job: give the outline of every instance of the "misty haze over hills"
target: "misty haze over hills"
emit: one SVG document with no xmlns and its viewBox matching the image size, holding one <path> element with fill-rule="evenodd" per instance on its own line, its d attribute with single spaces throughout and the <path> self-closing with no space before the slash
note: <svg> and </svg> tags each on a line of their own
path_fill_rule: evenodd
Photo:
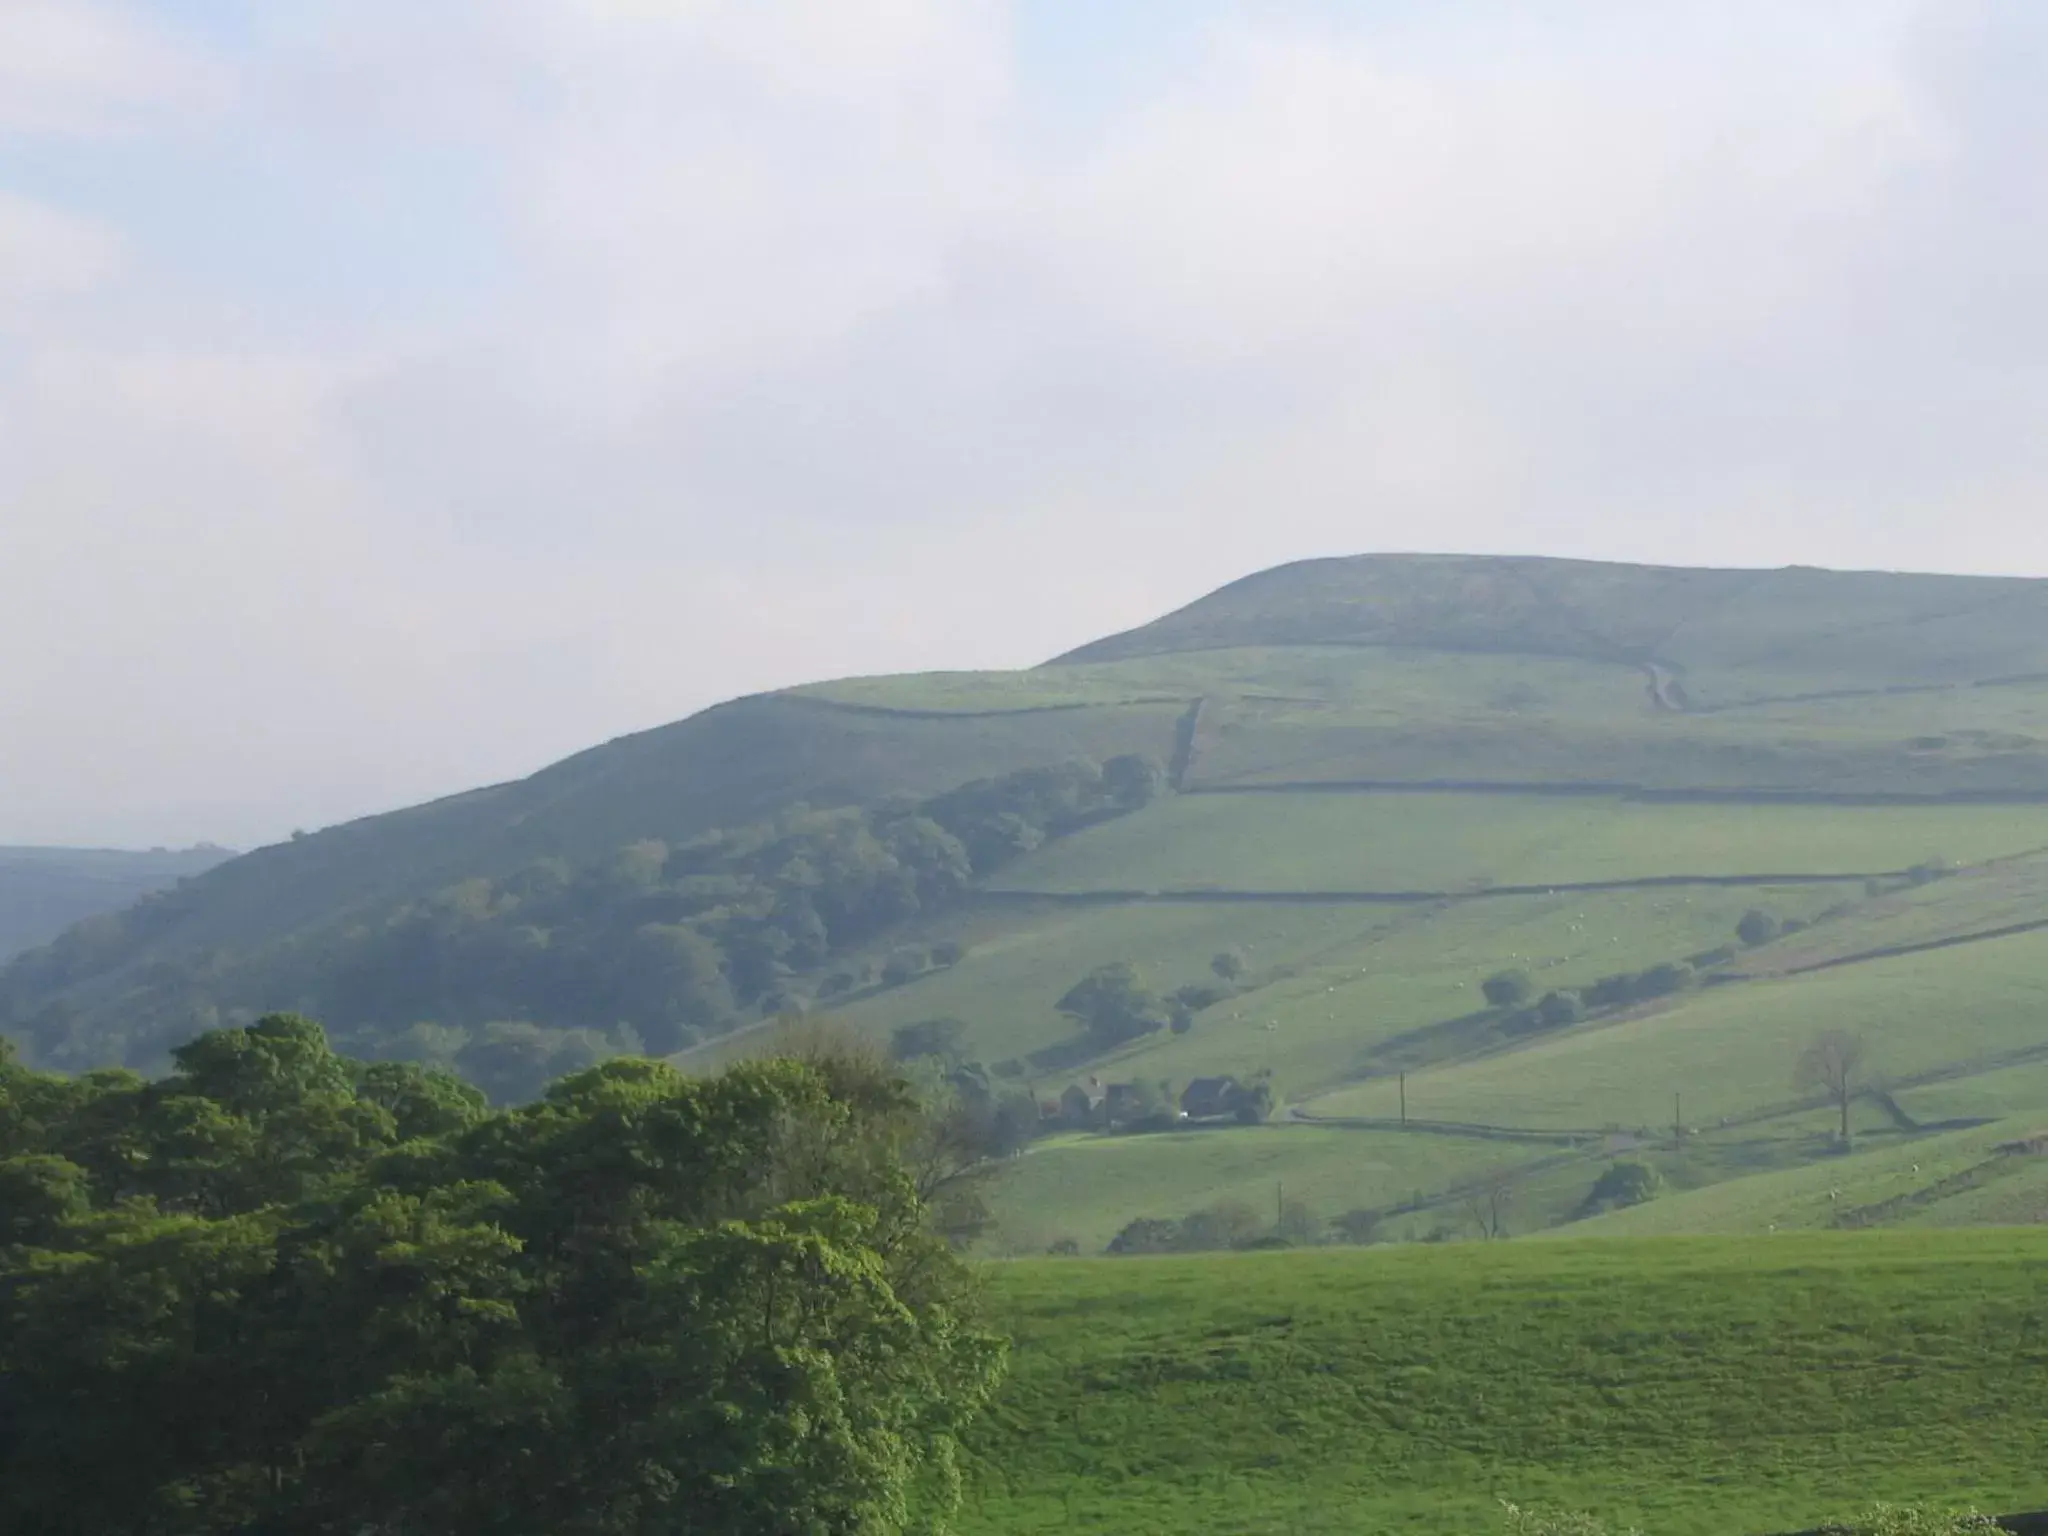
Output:
<svg viewBox="0 0 2048 1536">
<path fill-rule="evenodd" d="M 0 846 L 0 963 L 26 949 L 49 942 L 71 924 L 85 918 L 122 909 L 140 897 L 168 888 L 186 877 L 198 875 L 234 856 L 230 849 L 206 846 L 183 850 L 124 851 Z"/>
</svg>

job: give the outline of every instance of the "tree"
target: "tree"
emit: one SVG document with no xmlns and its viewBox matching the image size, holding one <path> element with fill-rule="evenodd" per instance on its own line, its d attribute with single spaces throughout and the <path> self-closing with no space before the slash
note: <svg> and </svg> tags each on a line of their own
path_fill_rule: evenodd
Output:
<svg viewBox="0 0 2048 1536">
<path fill-rule="evenodd" d="M 1527 973 L 1517 968 L 1494 973 L 1482 982 L 1482 992 L 1488 1004 L 1496 1008 L 1516 1008 L 1524 1005 L 1533 994 L 1533 985 Z"/>
<path fill-rule="evenodd" d="M 1685 961 L 1662 962 L 1646 970 L 1637 977 L 1635 989 L 1638 997 L 1647 999 L 1670 995 L 1688 989 L 1696 983 L 1697 978 L 1693 967 Z"/>
<path fill-rule="evenodd" d="M 1838 1110 L 1840 1115 L 1838 1145 L 1846 1149 L 1851 1143 L 1849 1116 L 1852 1100 L 1866 1085 L 1868 1049 L 1861 1037 L 1841 1028 L 1828 1028 L 1817 1033 L 1801 1053 L 1794 1074 L 1794 1090 L 1802 1092 L 1823 1091 Z"/>
<path fill-rule="evenodd" d="M 1160 794 L 1166 785 L 1166 771 L 1156 759 L 1138 754 L 1128 754 L 1109 758 L 1102 767 L 1102 790 L 1111 803 L 1121 809 L 1132 810 L 1142 807 Z"/>
<path fill-rule="evenodd" d="M 1752 907 L 1743 913 L 1736 926 L 1737 937 L 1745 946 L 1758 947 L 1780 936 L 1781 926 L 1778 919 L 1766 910 Z"/>
<path fill-rule="evenodd" d="M 935 1057 L 949 1064 L 956 1064 L 963 1059 L 961 1044 L 968 1029 L 966 1021 L 948 1016 L 918 1021 L 900 1026 L 890 1036 L 890 1054 L 896 1061 L 909 1061 L 924 1057 Z"/>
<path fill-rule="evenodd" d="M 31 1144 L 0 1162 L 0 1384 L 0 1528 L 58 1535 L 237 1536 L 250 1531 L 696 1533 L 899 1530 L 945 1512 L 954 1495 L 954 1440 L 994 1387 L 1003 1349 L 977 1322 L 976 1286 L 935 1228 L 940 1201 L 959 1176 L 925 1108 L 886 1064 L 852 1051 L 748 1063 L 707 1079 L 622 1057 L 573 1075 L 524 1108 L 487 1113 L 423 1075 L 381 1073 L 333 1055 L 302 1020 L 204 1036 L 164 1082 L 32 1080 Z M 133 1187 L 134 1172 L 169 1163 L 204 1171 L 213 1195 L 173 1209 Z M 272 1176 L 317 1146 L 323 1159 L 292 1188 Z M 254 1070 L 266 1057 L 296 1064 L 280 1078 Z M 401 1119 L 439 1128 L 403 1138 Z"/>
<path fill-rule="evenodd" d="M 1606 1168 L 1594 1182 L 1580 1208 L 1580 1215 L 1590 1215 L 1605 1210 L 1632 1206 L 1653 1199 L 1662 1187 L 1662 1178 L 1652 1165 L 1632 1160 L 1620 1160 Z"/>
<path fill-rule="evenodd" d="M 1114 1255 L 1155 1254 L 1175 1251 L 1180 1245 L 1180 1224 L 1169 1219 L 1141 1217 L 1128 1222 L 1111 1240 L 1105 1250 Z"/>
<path fill-rule="evenodd" d="M 1277 1103 L 1277 1095 L 1269 1073 L 1261 1071 L 1251 1081 L 1241 1086 L 1232 1097 L 1232 1113 L 1239 1123 L 1250 1125 L 1262 1123 L 1269 1119 Z"/>
<path fill-rule="evenodd" d="M 1537 1019 L 1544 1028 L 1562 1028 L 1581 1021 L 1585 1018 L 1585 1007 L 1578 992 L 1568 991 L 1547 992 L 1536 1005 Z"/>
<path fill-rule="evenodd" d="M 1509 1236 L 1508 1223 L 1514 1200 L 1513 1187 L 1503 1180 L 1494 1180 L 1469 1195 L 1466 1201 L 1466 1213 L 1482 1237 L 1489 1240 L 1503 1239 Z"/>
<path fill-rule="evenodd" d="M 1222 1201 L 1191 1214 L 1181 1222 L 1177 1246 L 1182 1250 L 1196 1252 L 1244 1247 L 1260 1236 L 1261 1224 L 1258 1214 L 1249 1206 L 1239 1201 Z"/>
<path fill-rule="evenodd" d="M 1126 962 L 1114 962 L 1094 969 L 1056 1002 L 1058 1011 L 1076 1020 L 1104 1049 L 1160 1028 L 1167 1021 L 1159 1000 L 1145 985 L 1135 967 Z"/>
<path fill-rule="evenodd" d="M 1210 969 L 1221 981 L 1235 982 L 1245 973 L 1246 963 L 1242 954 L 1234 948 L 1220 951 L 1211 958 Z"/>
<path fill-rule="evenodd" d="M 635 1025 L 650 1050 L 663 1055 L 684 1045 L 683 1028 L 714 1029 L 729 1021 L 735 1003 L 723 969 L 723 953 L 714 940 L 688 926 L 673 924 L 645 924 L 634 933 L 623 957 L 619 979 L 623 1016 Z"/>
</svg>

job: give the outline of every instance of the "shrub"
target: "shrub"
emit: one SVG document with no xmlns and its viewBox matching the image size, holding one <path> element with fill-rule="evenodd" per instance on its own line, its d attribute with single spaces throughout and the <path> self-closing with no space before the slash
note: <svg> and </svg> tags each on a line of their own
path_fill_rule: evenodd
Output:
<svg viewBox="0 0 2048 1536">
<path fill-rule="evenodd" d="M 1745 946 L 1754 947 L 1765 944 L 1778 937 L 1781 931 L 1781 926 L 1777 918 L 1762 908 L 1753 907 L 1744 912 L 1736 926 L 1736 935 Z"/>
<path fill-rule="evenodd" d="M 1695 983 L 1696 977 L 1692 966 L 1682 961 L 1664 962 L 1643 972 L 1636 979 L 1636 993 L 1639 998 L 1653 998 L 1669 995 L 1686 989 Z"/>
<path fill-rule="evenodd" d="M 1516 1008 L 1527 1002 L 1534 991 L 1531 981 L 1526 971 L 1512 969 L 1498 972 L 1486 978 L 1482 984 L 1482 991 L 1488 1004 L 1497 1008 Z"/>
<path fill-rule="evenodd" d="M 1560 1028 L 1582 1021 L 1585 1016 L 1585 1007 L 1578 992 L 1561 990 L 1546 993 L 1536 1007 L 1537 1022 L 1544 1028 Z"/>
<path fill-rule="evenodd" d="M 1618 1161 L 1602 1172 L 1593 1184 L 1580 1208 L 1580 1215 L 1591 1215 L 1601 1211 L 1638 1205 L 1656 1197 L 1662 1186 L 1661 1175 L 1650 1165 L 1635 1161 Z"/>
<path fill-rule="evenodd" d="M 934 968 L 946 968 L 958 964 L 966 952 L 966 947 L 958 941 L 947 940 L 932 946 L 928 953 L 929 964 Z"/>
<path fill-rule="evenodd" d="M 1180 1223 L 1167 1219 L 1140 1217 L 1126 1224 L 1111 1240 L 1106 1251 L 1114 1255 L 1151 1254 L 1173 1252 L 1180 1246 Z"/>
<path fill-rule="evenodd" d="M 1244 974 L 1245 964 L 1243 956 L 1234 949 L 1226 949 L 1213 956 L 1210 962 L 1210 968 L 1218 978 L 1227 982 L 1235 981 Z"/>
</svg>

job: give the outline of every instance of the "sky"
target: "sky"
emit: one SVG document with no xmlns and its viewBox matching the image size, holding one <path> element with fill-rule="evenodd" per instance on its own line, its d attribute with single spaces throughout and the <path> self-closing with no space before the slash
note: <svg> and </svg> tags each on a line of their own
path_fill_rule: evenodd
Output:
<svg viewBox="0 0 2048 1536">
<path fill-rule="evenodd" d="M 740 694 L 834 675 L 1028 665 L 1265 566 L 1312 556 L 1414 548 L 1765 567 L 1792 563 L 2048 575 L 2048 8 L 2035 0 L 1355 0 L 147 0 L 0 0 L 0 843 L 247 845 L 531 771 L 570 752 Z"/>
</svg>

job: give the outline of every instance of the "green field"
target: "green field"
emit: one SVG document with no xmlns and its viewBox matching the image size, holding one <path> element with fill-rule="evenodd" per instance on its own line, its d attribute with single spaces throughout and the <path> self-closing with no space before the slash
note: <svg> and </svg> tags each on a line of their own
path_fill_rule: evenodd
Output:
<svg viewBox="0 0 2048 1536">
<path fill-rule="evenodd" d="M 1074 1241 L 1084 1253 L 1097 1253 L 1134 1214 L 1177 1219 L 1196 1209 L 1223 1202 L 1242 1204 L 1269 1221 L 1279 1199 L 1302 1203 L 1324 1221 L 1352 1209 L 1377 1209 L 1529 1162 L 1531 1148 L 1507 1142 L 1287 1125 L 1124 1136 L 1064 1136 L 1035 1147 L 1006 1172 L 994 1199 L 999 1222 L 987 1246 L 992 1253 L 1037 1254 L 1063 1238 Z"/>
<path fill-rule="evenodd" d="M 1163 889 L 1464 891 L 1492 885 L 1559 885 L 1672 876 L 1867 875 L 1933 862 L 1971 864 L 2048 847 L 2048 806 L 1852 806 L 1660 804 L 1613 798 L 1448 794 L 1317 793 L 1185 795 L 1042 850 L 1005 870 L 996 888 L 1055 891 Z"/>
<path fill-rule="evenodd" d="M 1970 1225 L 1949 1210 L 1943 1182 L 1996 1165 L 1998 1177 L 1986 1182 L 2001 1184 L 2013 1173 L 2030 1177 L 2043 1158 L 2001 1155 L 1998 1150 L 2048 1127 L 2044 1120 L 2011 1119 L 1960 1131 L 1917 1137 L 1867 1140 L 1866 1149 L 1845 1157 L 1827 1157 L 1806 1166 L 1767 1172 L 1661 1198 L 1574 1224 L 1565 1235 L 1636 1236 L 1693 1233 L 1756 1234 L 1861 1224 L 1874 1218 L 1857 1213 L 1899 1201 L 1896 1222 L 1915 1217 L 1922 1224 Z"/>
<path fill-rule="evenodd" d="M 1118 904 L 1099 908 L 1050 905 L 992 906 L 949 931 L 970 946 L 961 964 L 835 1009 L 833 1018 L 880 1039 L 900 1024 L 947 1015 L 968 1021 L 967 1052 L 989 1062 L 1022 1059 L 1075 1038 L 1074 1026 L 1054 1011 L 1058 998 L 1092 968 L 1115 960 L 1132 960 L 1161 991 L 1208 978 L 1208 960 L 1225 947 L 1240 950 L 1251 969 L 1246 993 L 1201 1013 L 1186 1036 L 1154 1035 L 1102 1065 L 1113 1075 L 1175 1078 L 1272 1068 L 1290 1095 L 1306 1095 L 1370 1068 L 1372 1053 L 1395 1038 L 1479 1008 L 1478 984 L 1495 969 L 1524 965 L 1547 986 L 1577 986 L 1618 970 L 1640 968 L 1729 941 L 1741 912 L 1759 901 L 1788 916 L 1813 914 L 1856 893 L 1857 886 L 1816 886 L 1773 889 L 1697 889 L 1381 906 L 1304 903 Z M 1032 1068 L 1028 1076 L 1056 1087 L 1071 1077 L 1072 1067 Z"/>
<path fill-rule="evenodd" d="M 1410 1111 L 1441 1119 L 1514 1126 L 1591 1127 L 1669 1124 L 1673 1093 L 1684 1094 L 1684 1113 L 1693 1124 L 1751 1115 L 1795 1098 L 1790 1084 L 1797 1055 L 1822 1022 L 1852 1025 L 1868 1040 L 1875 1058 L 1894 1079 L 2048 1045 L 2048 934 L 2035 934 L 1847 967 L 1800 977 L 1721 987 L 1614 1023 L 1569 1031 L 1525 1050 L 1412 1074 L 1408 1084 Z M 1377 1116 L 1394 1112 L 1393 1084 L 1375 1081 L 1318 1100 L 1318 1112 Z"/>
<path fill-rule="evenodd" d="M 978 1442 L 964 1531 L 982 1533 L 1459 1533 L 1495 1529 L 1498 1498 L 1588 1508 L 1664 1536 L 1712 1536 L 1802 1528 L 1881 1499 L 2019 1510 L 2048 1502 L 2048 1438 L 2031 1403 L 2048 1351 L 2040 1314 L 2048 1232 L 1790 1234 L 1743 1242 L 1707 1238 L 1444 1246 L 1138 1260 L 1021 1261 L 992 1269 L 993 1298 L 1016 1339 L 1011 1379 Z"/>
</svg>

